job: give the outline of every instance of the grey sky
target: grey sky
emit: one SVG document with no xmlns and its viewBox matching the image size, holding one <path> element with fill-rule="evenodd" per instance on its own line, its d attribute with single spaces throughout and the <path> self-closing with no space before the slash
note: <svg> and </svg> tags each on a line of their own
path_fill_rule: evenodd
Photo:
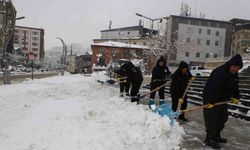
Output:
<svg viewBox="0 0 250 150">
<path fill-rule="evenodd" d="M 106 29 L 108 28 L 109 20 L 113 21 L 113 28 L 133 25 L 137 25 L 139 18 L 134 14 L 137 12 L 154 18 L 166 16 L 173 14 L 179 14 L 182 1 L 190 5 L 194 14 L 196 5 L 196 10 L 197 14 L 201 11 L 206 14 L 206 18 L 211 18 L 223 20 L 228 20 L 235 17 L 240 18 L 250 19 L 250 0 L 175 0 L 12 0 L 17 10 L 19 16 L 25 16 L 27 19 L 18 21 L 16 25 L 22 25 L 36 27 L 41 27 L 45 29 L 45 45 L 46 49 L 60 45 L 60 42 L 54 37 L 58 36 L 63 38 L 66 43 L 79 43 L 85 47 L 89 47 L 93 38 L 100 38 L 100 30 Z"/>
</svg>

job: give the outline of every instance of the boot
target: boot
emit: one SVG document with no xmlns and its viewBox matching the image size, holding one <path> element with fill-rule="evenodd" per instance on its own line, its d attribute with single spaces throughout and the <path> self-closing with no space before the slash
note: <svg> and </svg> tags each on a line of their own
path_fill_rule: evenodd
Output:
<svg viewBox="0 0 250 150">
<path fill-rule="evenodd" d="M 154 99 L 150 99 L 148 103 L 149 108 L 153 110 L 156 108 L 154 101 Z"/>
<path fill-rule="evenodd" d="M 120 97 L 124 97 L 124 93 L 120 93 Z"/>
<path fill-rule="evenodd" d="M 178 119 L 183 121 L 186 122 L 189 120 L 185 118 L 184 114 L 180 114 L 182 115 L 179 115 Z"/>
<path fill-rule="evenodd" d="M 159 103 L 159 105 L 161 105 L 165 104 L 165 101 L 164 100 L 160 100 Z"/>
<path fill-rule="evenodd" d="M 214 139 L 213 137 L 212 139 L 212 136 L 207 135 L 205 140 L 204 143 L 208 146 L 214 149 L 221 149 L 221 147 Z"/>
<path fill-rule="evenodd" d="M 215 139 L 216 142 L 221 143 L 227 143 L 227 139 L 221 137 L 220 131 L 218 132 L 217 133 Z"/>
</svg>

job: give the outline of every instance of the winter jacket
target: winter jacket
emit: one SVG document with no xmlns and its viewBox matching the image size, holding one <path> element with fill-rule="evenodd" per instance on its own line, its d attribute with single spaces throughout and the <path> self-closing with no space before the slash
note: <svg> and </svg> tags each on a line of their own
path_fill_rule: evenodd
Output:
<svg viewBox="0 0 250 150">
<path fill-rule="evenodd" d="M 239 87 L 238 85 L 239 81 L 238 74 L 232 75 L 229 70 L 231 65 L 235 65 L 241 67 L 242 69 L 243 64 L 241 56 L 238 54 L 237 54 L 230 60 L 223 65 L 213 70 L 208 80 L 207 79 L 206 85 L 203 92 L 203 103 L 205 104 L 209 104 L 207 103 L 213 104 L 218 102 L 227 101 L 231 99 L 233 97 L 239 99 Z"/>
<path fill-rule="evenodd" d="M 165 82 L 166 78 L 166 77 L 171 75 L 171 73 L 166 65 L 166 61 L 162 55 L 157 62 L 156 66 L 153 68 L 152 75 L 151 83 L 154 82 L 161 81 Z M 159 63 L 160 62 L 164 62 L 164 66 L 160 66 Z"/>
<path fill-rule="evenodd" d="M 141 71 L 139 67 L 134 66 L 132 62 L 129 62 L 125 63 L 125 64 L 121 66 L 120 70 L 120 74 L 121 76 L 125 76 L 127 77 L 127 81 L 130 82 L 136 83 L 137 82 L 139 83 L 143 81 L 143 76 Z"/>
<path fill-rule="evenodd" d="M 172 80 L 170 88 L 170 92 L 172 96 L 180 98 L 182 97 L 185 91 L 189 81 L 193 76 L 191 74 L 189 70 L 189 67 L 187 63 L 183 61 L 182 61 L 179 66 L 178 68 L 172 76 Z M 186 74 L 182 74 L 182 70 L 183 68 L 187 68 L 188 70 Z"/>
</svg>

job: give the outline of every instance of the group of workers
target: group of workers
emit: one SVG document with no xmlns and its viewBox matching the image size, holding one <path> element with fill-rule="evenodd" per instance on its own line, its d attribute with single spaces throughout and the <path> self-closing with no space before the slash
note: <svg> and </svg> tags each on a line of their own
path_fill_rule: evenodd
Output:
<svg viewBox="0 0 250 150">
<path fill-rule="evenodd" d="M 239 70 L 243 67 L 243 62 L 241 56 L 238 54 L 233 57 L 227 62 L 223 65 L 213 70 L 211 74 L 206 83 L 205 87 L 203 91 L 203 103 L 208 106 L 203 110 L 203 114 L 207 136 L 204 142 L 206 145 L 211 147 L 215 149 L 220 149 L 221 147 L 219 143 L 225 143 L 228 141 L 226 139 L 221 137 L 221 132 L 223 129 L 228 118 L 228 112 L 226 103 L 222 105 L 216 106 L 217 102 L 225 102 L 231 99 L 231 102 L 236 104 L 239 103 L 239 85 L 238 87 L 239 79 L 238 74 Z M 170 88 L 170 92 L 172 101 L 172 110 L 176 112 L 180 104 L 180 110 L 184 110 L 187 109 L 187 92 L 189 85 L 196 79 L 192 75 L 189 70 L 189 66 L 186 62 L 182 61 L 179 65 L 178 69 L 172 74 L 167 66 L 166 59 L 162 56 L 161 56 L 152 71 L 152 76 L 150 86 L 151 93 L 148 103 L 150 109 L 156 108 L 155 103 L 155 97 L 156 93 L 155 89 L 157 89 L 159 96 L 159 105 L 165 104 L 165 86 L 168 84 L 166 79 L 171 78 Z M 143 81 L 143 76 L 141 71 L 139 67 L 134 66 L 132 62 L 127 62 L 121 66 L 118 73 L 120 76 L 120 96 L 123 97 L 125 93 L 126 95 L 131 97 L 131 102 L 135 102 L 139 103 L 140 99 L 139 90 Z M 184 121 L 188 121 L 183 112 L 178 118 L 179 120 Z M 132 87 L 130 92 L 130 86 Z"/>
</svg>

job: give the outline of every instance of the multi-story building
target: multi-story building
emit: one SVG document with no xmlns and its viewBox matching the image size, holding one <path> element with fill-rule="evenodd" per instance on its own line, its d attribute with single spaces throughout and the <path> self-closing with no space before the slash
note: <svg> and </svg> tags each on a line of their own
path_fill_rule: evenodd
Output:
<svg viewBox="0 0 250 150">
<path fill-rule="evenodd" d="M 146 28 L 142 27 L 144 26 L 138 25 L 140 26 L 135 26 L 120 28 L 111 29 L 107 30 L 102 30 L 101 33 L 101 39 L 94 39 L 94 43 L 97 43 L 109 41 L 115 41 L 124 43 L 129 44 L 140 45 L 149 46 L 155 48 L 161 48 L 162 46 L 162 41 L 158 40 L 161 38 L 158 31 Z"/>
<path fill-rule="evenodd" d="M 170 63 L 176 64 L 182 60 L 194 65 L 203 64 L 205 63 L 207 59 L 212 58 L 222 58 L 231 54 L 231 37 L 232 23 L 228 21 L 211 20 L 209 19 L 188 17 L 184 16 L 179 16 L 171 15 L 168 19 L 166 29 L 166 34 L 167 40 L 166 38 L 167 47 L 170 51 Z"/>
<path fill-rule="evenodd" d="M 248 53 L 250 52 L 250 20 L 248 20 L 235 18 L 230 21 L 233 23 L 232 46 L 232 55 L 236 54 L 237 53 L 241 54 Z"/>
<path fill-rule="evenodd" d="M 28 27 L 21 26 L 17 26 L 15 27 L 14 38 L 14 47 L 19 48 L 21 48 L 23 52 L 27 58 L 31 51 L 34 55 L 36 59 L 36 60 L 43 61 L 44 59 L 45 52 L 44 49 L 44 29 Z"/>
</svg>

